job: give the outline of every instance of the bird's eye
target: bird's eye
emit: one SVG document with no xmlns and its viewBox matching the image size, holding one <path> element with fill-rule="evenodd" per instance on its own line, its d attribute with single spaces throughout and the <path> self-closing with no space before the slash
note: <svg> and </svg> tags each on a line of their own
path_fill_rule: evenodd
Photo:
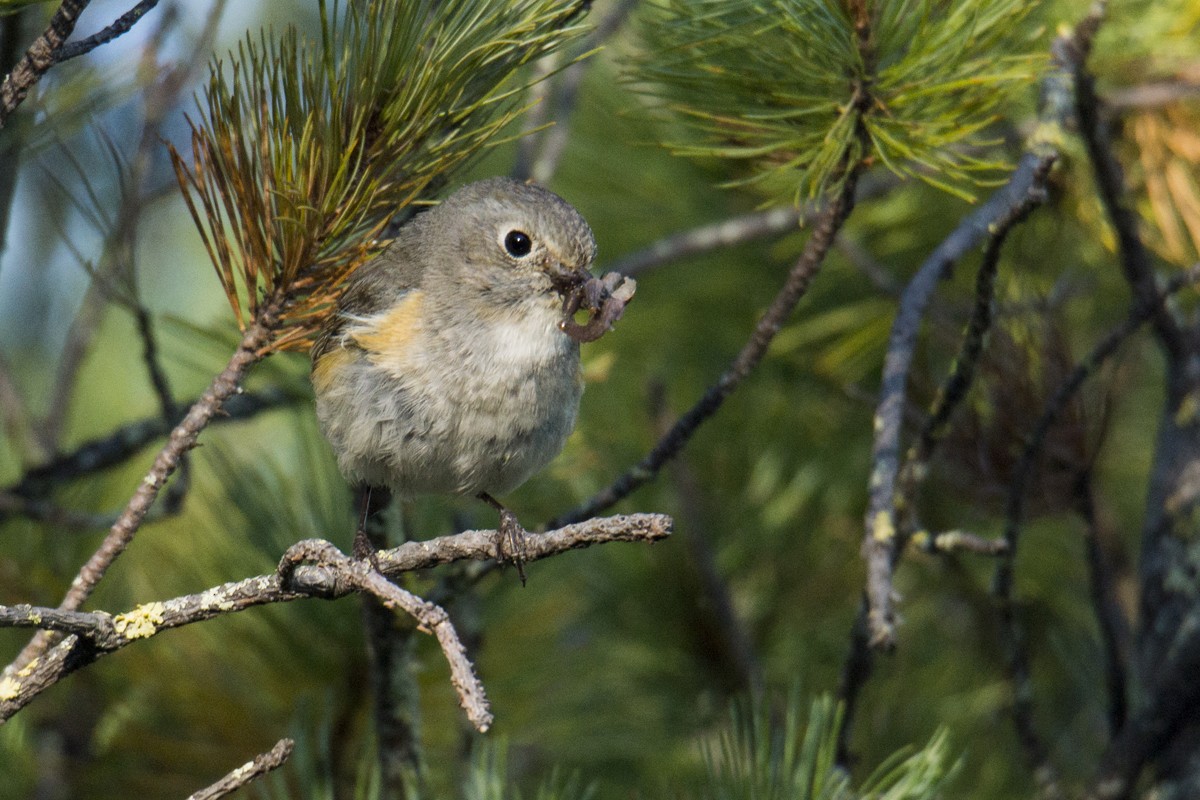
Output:
<svg viewBox="0 0 1200 800">
<path fill-rule="evenodd" d="M 504 240 L 504 245 L 505 249 L 509 255 L 516 258 L 520 258 L 529 254 L 532 249 L 532 240 L 530 236 L 524 232 L 519 230 L 514 230 L 507 233 Z"/>
</svg>

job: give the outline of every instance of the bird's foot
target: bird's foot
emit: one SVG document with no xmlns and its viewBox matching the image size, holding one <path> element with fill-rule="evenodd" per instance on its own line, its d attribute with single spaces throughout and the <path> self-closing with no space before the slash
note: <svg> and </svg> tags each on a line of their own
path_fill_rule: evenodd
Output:
<svg viewBox="0 0 1200 800">
<path fill-rule="evenodd" d="M 507 562 L 514 565 L 522 585 L 526 585 L 526 574 L 524 568 L 527 558 L 527 533 L 514 514 L 504 507 L 500 512 L 500 524 L 496 543 L 498 560 L 502 563 Z"/>
<path fill-rule="evenodd" d="M 487 492 L 480 492 L 477 497 L 495 509 L 500 514 L 500 523 L 496 542 L 497 560 L 501 563 L 510 563 L 515 566 L 522 586 L 526 585 L 526 576 L 524 568 L 527 558 L 527 531 L 523 528 L 514 514 Z"/>
</svg>

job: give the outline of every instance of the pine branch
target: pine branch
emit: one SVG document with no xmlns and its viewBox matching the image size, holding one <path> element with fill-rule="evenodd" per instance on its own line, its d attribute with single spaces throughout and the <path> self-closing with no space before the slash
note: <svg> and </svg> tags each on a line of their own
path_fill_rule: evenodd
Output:
<svg viewBox="0 0 1200 800">
<path fill-rule="evenodd" d="M 39 657 L 8 666 L 0 679 L 0 721 L 6 720 L 68 674 L 126 647 L 168 630 L 259 606 L 308 598 L 335 599 L 353 593 L 384 591 L 375 580 L 362 574 L 375 569 L 370 560 L 355 562 L 345 558 L 328 541 L 306 540 L 294 546 L 281 564 L 281 571 L 218 586 L 199 593 L 158 602 L 145 603 L 125 613 L 85 612 L 67 608 L 49 609 L 26 606 L 0 606 L 0 627 L 36 628 L 44 632 L 34 639 L 53 643 Z M 572 550 L 610 542 L 658 542 L 671 534 L 672 519 L 661 514 L 640 514 L 596 519 L 529 537 L 524 555 L 528 564 Z M 496 556 L 497 531 L 467 531 L 456 535 L 411 542 L 375 554 L 380 577 L 391 577 L 460 560 L 489 561 Z M 413 607 L 433 629 L 446 625 L 434 610 L 419 609 Z M 471 687 L 464 683 L 464 696 L 472 703 Z M 396 598 L 394 602 L 411 606 L 411 598 Z M 298 563 L 315 555 L 319 563 Z M 457 680 L 466 681 L 465 673 L 457 672 Z M 438 637 L 449 638 L 444 628 Z"/>
</svg>

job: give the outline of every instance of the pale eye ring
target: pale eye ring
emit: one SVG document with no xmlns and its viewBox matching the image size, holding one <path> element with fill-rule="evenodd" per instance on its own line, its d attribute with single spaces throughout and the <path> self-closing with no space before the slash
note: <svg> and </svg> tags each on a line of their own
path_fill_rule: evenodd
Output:
<svg viewBox="0 0 1200 800">
<path fill-rule="evenodd" d="M 522 258 L 528 255 L 532 251 L 533 243 L 531 237 L 523 231 L 519 230 L 511 230 L 506 235 L 503 242 L 506 252 L 511 256 L 515 258 Z"/>
</svg>

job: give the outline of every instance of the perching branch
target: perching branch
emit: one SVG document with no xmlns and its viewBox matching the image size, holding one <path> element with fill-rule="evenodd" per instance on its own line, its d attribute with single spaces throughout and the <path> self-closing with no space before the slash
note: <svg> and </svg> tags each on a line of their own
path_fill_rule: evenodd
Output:
<svg viewBox="0 0 1200 800">
<path fill-rule="evenodd" d="M 703 422 L 713 415 L 732 392 L 760 362 L 770 343 L 789 316 L 819 270 L 838 232 L 854 205 L 858 168 L 857 164 L 840 186 L 838 192 L 821 211 L 801 256 L 789 273 L 781 289 L 755 327 L 750 338 L 715 384 L 711 385 L 699 401 L 680 418 L 643 459 L 579 507 L 552 520 L 547 526 L 552 527 L 589 518 L 613 505 L 655 477 L 660 469 L 682 449 Z"/>
<path fill-rule="evenodd" d="M 0 721 L 6 720 L 63 677 L 135 642 L 168 630 L 257 606 L 309 598 L 333 599 L 379 588 L 356 571 L 363 565 L 340 557 L 317 564 L 288 563 L 282 571 L 217 586 L 202 592 L 159 602 L 146 603 L 122 614 L 17 606 L 0 608 L 0 627 L 36 628 L 55 634 L 55 644 L 40 658 L 8 667 L 0 681 Z M 571 550 L 609 542 L 656 542 L 671 535 L 672 518 L 659 514 L 637 514 L 595 519 L 529 537 L 524 555 L 527 564 Z M 488 561 L 496 556 L 496 531 L 467 531 L 456 535 L 410 542 L 376 554 L 380 574 L 390 577 L 460 560 Z M 331 556 L 337 549 L 320 539 L 294 545 L 293 556 L 315 553 Z M 425 620 L 436 630 L 436 612 Z"/>
<path fill-rule="evenodd" d="M 1005 234 L 1043 200 L 1045 183 L 1057 156 L 1051 153 L 1026 153 L 1006 185 L 973 212 L 949 235 L 925 262 L 904 290 L 891 333 L 884 364 L 880 398 L 875 417 L 875 434 L 863 549 L 867 565 L 868 625 L 872 646 L 890 648 L 895 642 L 892 578 L 894 565 L 903 544 L 896 525 L 896 490 L 900 463 L 902 419 L 906 403 L 908 379 L 918 333 L 927 306 L 940 282 L 946 277 L 955 264 L 986 238 L 1003 240 Z"/>
<path fill-rule="evenodd" d="M 288 738 L 280 739 L 270 751 L 257 756 L 251 761 L 232 771 L 212 785 L 189 796 L 188 800 L 217 800 L 230 794 L 259 777 L 280 767 L 290 756 L 294 748 L 294 741 Z"/>
</svg>

